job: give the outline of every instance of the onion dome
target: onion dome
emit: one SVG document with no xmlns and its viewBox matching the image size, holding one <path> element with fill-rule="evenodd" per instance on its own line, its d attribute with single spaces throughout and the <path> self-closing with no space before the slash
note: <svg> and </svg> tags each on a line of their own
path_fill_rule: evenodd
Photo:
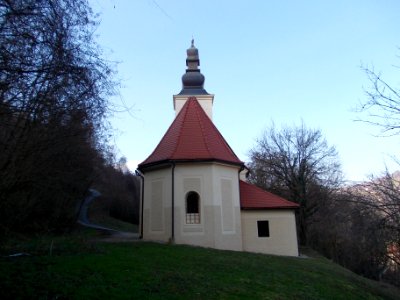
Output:
<svg viewBox="0 0 400 300">
<path fill-rule="evenodd" d="M 187 66 L 186 73 L 182 77 L 182 89 L 179 95 L 197 95 L 208 94 L 204 88 L 204 83 L 205 79 L 204 75 L 200 73 L 200 69 L 198 68 L 200 64 L 198 49 L 194 45 L 194 41 L 192 38 L 191 47 L 187 49 L 187 53 L 186 66 Z"/>
</svg>

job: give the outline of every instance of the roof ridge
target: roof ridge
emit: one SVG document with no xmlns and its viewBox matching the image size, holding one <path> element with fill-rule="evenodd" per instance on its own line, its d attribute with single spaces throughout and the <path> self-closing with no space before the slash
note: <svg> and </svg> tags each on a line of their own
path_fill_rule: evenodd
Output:
<svg viewBox="0 0 400 300">
<path fill-rule="evenodd" d="M 202 132 L 202 138 L 204 142 L 204 144 L 207 149 L 208 154 L 211 155 L 213 155 L 212 154 L 209 147 L 208 142 L 208 136 L 203 125 L 203 122 L 201 122 L 201 119 L 199 115 L 199 111 L 197 110 L 195 110 L 196 116 L 199 122 L 200 127 Z M 196 97 L 192 97 L 187 100 L 194 100 L 196 101 L 198 106 L 203 111 L 204 115 L 205 113 L 203 109 L 198 101 Z M 211 123 L 213 122 L 210 119 Z M 206 117 L 208 117 L 207 114 Z M 207 135 L 207 140 L 206 138 Z M 195 99 L 192 99 L 193 98 Z"/>
<path fill-rule="evenodd" d="M 222 134 L 218 129 L 211 119 L 210 118 L 210 122 L 212 126 L 213 126 L 216 131 L 216 132 L 223 141 L 224 141 L 223 146 L 227 148 L 226 149 L 230 151 L 232 155 L 238 159 L 240 162 L 240 160 L 228 143 Z M 207 114 L 206 116 L 208 117 Z"/>
<path fill-rule="evenodd" d="M 180 115 L 184 113 L 183 109 L 184 107 L 186 112 L 187 110 L 184 105 L 181 110 L 175 117 L 173 121 L 168 128 L 162 137 L 160 141 L 155 148 L 151 153 L 141 164 L 145 163 L 146 161 L 156 153 L 159 148 L 161 144 L 161 143 L 168 134 L 173 127 L 174 122 L 179 118 L 180 118 Z M 176 152 L 177 147 L 175 144 L 174 150 L 173 148 L 172 154 Z M 183 121 L 181 119 L 180 123 L 182 124 Z M 181 126 L 180 131 L 181 133 L 182 127 L 182 126 Z"/>
<path fill-rule="evenodd" d="M 233 150 L 227 142 L 222 134 L 218 129 L 211 119 L 209 117 L 201 106 L 197 98 L 195 97 L 191 97 L 187 100 L 196 100 L 197 104 L 201 109 L 205 116 L 209 121 L 209 122 L 215 131 L 223 141 L 222 146 L 224 146 L 227 150 L 231 152 L 231 154 L 239 160 L 239 159 Z M 208 136 L 206 137 L 209 138 L 209 136 L 205 130 L 205 129 L 202 122 L 199 122 L 202 130 L 203 136 L 203 140 L 205 141 L 205 145 L 207 148 L 209 154 L 212 155 L 211 150 L 210 152 L 208 141 L 210 140 L 204 140 L 204 136 Z M 198 116 L 198 112 L 196 109 L 196 116 Z"/>
<path fill-rule="evenodd" d="M 181 136 L 183 129 L 183 123 L 185 119 L 189 109 L 188 108 L 190 103 L 188 102 L 193 98 L 197 99 L 194 97 L 189 97 L 183 106 L 181 110 L 176 117 L 176 120 L 182 114 L 183 116 L 181 117 L 179 129 L 179 135 L 177 136 Z M 181 142 L 181 140 L 178 140 L 178 143 L 175 143 L 175 146 L 172 152 L 172 157 L 174 156 L 178 148 L 178 144 L 182 143 Z M 172 124 L 171 125 L 172 127 Z"/>
</svg>

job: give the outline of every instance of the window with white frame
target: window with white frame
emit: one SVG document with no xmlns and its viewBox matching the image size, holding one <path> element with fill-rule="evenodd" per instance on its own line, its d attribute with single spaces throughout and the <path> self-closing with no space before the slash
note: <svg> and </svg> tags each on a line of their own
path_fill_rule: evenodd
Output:
<svg viewBox="0 0 400 300">
<path fill-rule="evenodd" d="M 198 193 L 193 191 L 191 191 L 187 193 L 186 198 L 186 224 L 200 224 L 200 197 Z"/>
</svg>

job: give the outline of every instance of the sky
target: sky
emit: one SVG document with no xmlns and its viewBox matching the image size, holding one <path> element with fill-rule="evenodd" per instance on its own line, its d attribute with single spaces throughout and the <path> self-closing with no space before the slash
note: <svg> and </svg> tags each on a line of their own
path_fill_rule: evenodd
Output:
<svg viewBox="0 0 400 300">
<path fill-rule="evenodd" d="M 252 0 L 241 1 L 209 0 L 196 1 L 146 0 L 89 0 L 94 12 L 99 13 L 99 25 L 96 32 L 97 41 L 103 50 L 104 58 L 117 63 L 118 79 L 122 80 L 119 94 L 111 100 L 118 110 L 110 119 L 114 132 L 114 141 L 118 157 L 126 157 L 132 170 L 151 154 L 174 119 L 173 98 L 182 88 L 181 77 L 185 72 L 186 51 L 193 37 L 200 56 L 200 69 L 205 78 L 205 90 L 214 96 L 213 121 L 237 156 L 245 162 L 249 162 L 249 150 L 256 146 L 256 141 L 273 121 L 278 128 L 283 125 L 298 125 L 303 121 L 307 127 L 321 130 L 329 145 L 335 146 L 338 152 L 345 178 L 350 181 L 363 181 L 371 174 L 380 175 L 386 166 L 392 171 L 399 169 L 391 157 L 398 154 L 400 137 L 377 137 L 378 128 L 354 120 L 365 117 L 355 110 L 366 98 L 365 91 L 371 85 L 361 66 L 373 68 L 395 87 L 400 87 L 400 45 L 400 0 L 338 0 L 334 1 L 308 0 Z"/>
</svg>

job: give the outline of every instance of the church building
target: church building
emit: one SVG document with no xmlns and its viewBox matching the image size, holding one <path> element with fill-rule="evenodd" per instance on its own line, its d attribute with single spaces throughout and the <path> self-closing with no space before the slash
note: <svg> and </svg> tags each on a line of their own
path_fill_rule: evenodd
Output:
<svg viewBox="0 0 400 300">
<path fill-rule="evenodd" d="M 298 205 L 261 189 L 247 182 L 244 175 L 247 171 L 244 163 L 235 154 L 212 121 L 214 96 L 204 89 L 205 78 L 198 68 L 200 64 L 198 50 L 192 41 L 191 47 L 187 51 L 186 72 L 182 77 L 182 89 L 179 94 L 173 96 L 173 104 L 175 111 L 175 118 L 156 148 L 138 167 L 144 178 L 141 211 L 141 235 L 144 240 L 169 242 L 221 249 L 293 256 L 298 256 L 298 248 L 296 231 L 295 210 Z"/>
</svg>

